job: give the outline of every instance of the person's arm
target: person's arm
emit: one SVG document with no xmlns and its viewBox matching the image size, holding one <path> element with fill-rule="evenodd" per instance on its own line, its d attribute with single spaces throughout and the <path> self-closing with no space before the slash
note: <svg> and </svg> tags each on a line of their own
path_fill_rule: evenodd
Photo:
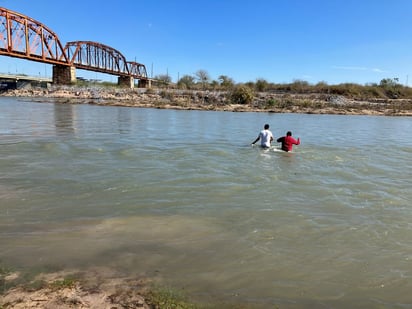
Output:
<svg viewBox="0 0 412 309">
<path fill-rule="evenodd" d="M 294 144 L 296 145 L 300 145 L 300 138 L 296 139 L 298 140 L 294 140 Z"/>
<path fill-rule="evenodd" d="M 255 139 L 256 140 L 252 142 L 252 146 L 253 145 L 258 141 L 259 141 L 260 137 L 260 135 Z"/>
<path fill-rule="evenodd" d="M 283 142 L 284 137 L 281 137 L 277 139 L 278 144 L 279 143 Z"/>
</svg>

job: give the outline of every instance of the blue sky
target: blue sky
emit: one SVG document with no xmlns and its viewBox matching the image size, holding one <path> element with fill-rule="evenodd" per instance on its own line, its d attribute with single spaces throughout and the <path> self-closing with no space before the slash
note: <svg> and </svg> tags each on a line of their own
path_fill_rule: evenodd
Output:
<svg viewBox="0 0 412 309">
<path fill-rule="evenodd" d="M 199 70 L 206 70 L 212 79 L 217 80 L 220 75 L 230 76 L 236 82 L 247 82 L 262 78 L 272 83 L 288 83 L 297 80 L 305 80 L 312 84 L 323 81 L 329 84 L 336 84 L 349 82 L 361 84 L 378 83 L 384 78 L 398 78 L 402 84 L 412 84 L 412 30 L 411 25 L 412 1 L 408 0 L 257 0 L 253 1 L 233 0 L 211 0 L 207 1 L 181 0 L 152 0 L 148 1 L 120 0 L 108 2 L 93 0 L 73 0 L 65 3 L 57 1 L 0 0 L 0 6 L 26 15 L 44 24 L 58 35 L 63 45 L 70 41 L 85 40 L 98 42 L 116 48 L 130 61 L 136 61 L 145 64 L 149 75 L 169 74 L 174 82 L 184 75 L 192 75 Z M 22 73 L 30 75 L 51 75 L 52 66 L 0 56 L 0 72 Z M 116 77 L 79 70 L 78 76 L 116 81 Z"/>
</svg>

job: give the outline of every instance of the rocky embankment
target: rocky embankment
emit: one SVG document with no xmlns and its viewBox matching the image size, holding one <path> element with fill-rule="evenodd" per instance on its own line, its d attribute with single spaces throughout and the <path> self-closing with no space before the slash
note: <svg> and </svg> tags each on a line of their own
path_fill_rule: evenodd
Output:
<svg viewBox="0 0 412 309">
<path fill-rule="evenodd" d="M 44 102 L 55 102 L 69 104 L 87 104 L 153 108 L 199 110 L 208 110 L 242 112 L 302 113 L 325 114 L 364 115 L 412 116 L 412 100 L 406 99 L 375 99 L 349 98 L 343 96 L 318 93 L 303 94 L 263 92 L 255 93 L 252 102 L 245 104 L 233 104 L 229 92 L 223 91 L 207 91 L 164 89 L 129 89 L 92 87 L 88 88 L 74 87 L 52 87 L 47 89 L 29 89 L 11 90 L 2 94 L 2 96 L 25 97 L 33 101 Z"/>
</svg>

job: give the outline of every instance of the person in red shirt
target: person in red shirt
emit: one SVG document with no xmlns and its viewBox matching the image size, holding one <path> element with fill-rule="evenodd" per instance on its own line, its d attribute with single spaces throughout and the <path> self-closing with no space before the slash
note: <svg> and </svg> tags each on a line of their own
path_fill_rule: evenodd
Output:
<svg viewBox="0 0 412 309">
<path fill-rule="evenodd" d="M 292 151 L 293 145 L 299 145 L 300 143 L 300 138 L 297 139 L 297 140 L 292 137 L 292 132 L 290 131 L 288 131 L 285 136 L 278 138 L 277 141 L 278 143 L 282 143 L 281 149 L 284 151 L 288 152 Z"/>
</svg>

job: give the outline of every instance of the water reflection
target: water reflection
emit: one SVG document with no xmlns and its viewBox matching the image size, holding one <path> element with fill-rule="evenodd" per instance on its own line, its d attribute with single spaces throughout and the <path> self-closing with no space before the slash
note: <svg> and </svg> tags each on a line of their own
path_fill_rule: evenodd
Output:
<svg viewBox="0 0 412 309">
<path fill-rule="evenodd" d="M 75 105 L 67 104 L 54 104 L 54 121 L 55 131 L 57 136 L 62 135 L 60 136 L 71 135 L 75 135 L 76 107 Z"/>
<path fill-rule="evenodd" d="M 117 119 L 118 129 L 118 133 L 122 134 L 126 134 L 130 132 L 131 128 L 132 120 L 131 114 L 131 110 L 128 108 L 118 108 L 117 111 Z"/>
</svg>

